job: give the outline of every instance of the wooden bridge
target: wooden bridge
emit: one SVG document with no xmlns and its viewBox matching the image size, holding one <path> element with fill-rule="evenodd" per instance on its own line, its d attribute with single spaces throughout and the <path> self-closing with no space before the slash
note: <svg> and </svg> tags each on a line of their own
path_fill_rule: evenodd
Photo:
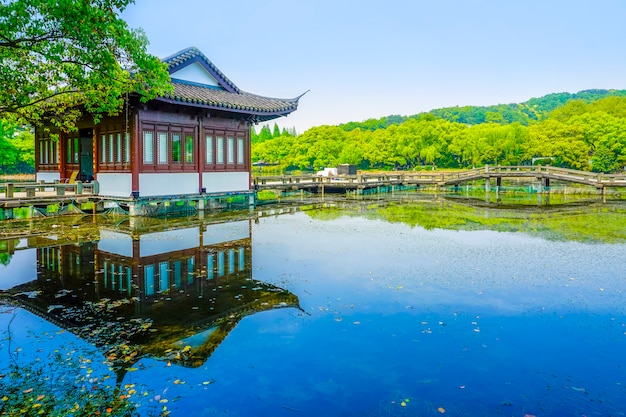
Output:
<svg viewBox="0 0 626 417">
<path fill-rule="evenodd" d="M 528 179 L 535 182 L 538 192 L 548 191 L 552 181 L 580 184 L 596 188 L 599 193 L 604 193 L 607 188 L 616 187 L 626 187 L 626 174 L 603 174 L 546 166 L 487 166 L 480 168 L 463 171 L 409 172 L 382 172 L 376 173 L 364 172 L 353 175 L 339 175 L 331 177 L 319 176 L 314 174 L 302 175 L 260 176 L 252 178 L 254 191 L 269 190 L 284 191 L 307 190 L 313 193 L 337 192 L 344 193 L 349 191 L 360 193 L 366 190 L 392 186 L 439 187 L 459 185 L 483 179 L 487 192 L 492 186 L 501 187 L 503 178 L 516 179 Z M 64 210 L 74 209 L 79 204 L 91 202 L 94 212 L 103 206 L 102 202 L 116 199 L 99 196 L 98 181 L 88 183 L 60 183 L 30 182 L 0 183 L 0 219 L 11 218 L 13 209 L 21 207 L 41 208 L 57 204 Z"/>
<path fill-rule="evenodd" d="M 626 187 L 626 174 L 603 174 L 546 166 L 486 166 L 479 168 L 463 171 L 448 172 L 444 171 L 432 172 L 402 172 L 360 173 L 356 175 L 339 175 L 331 177 L 318 176 L 314 174 L 291 176 L 270 176 L 254 177 L 253 182 L 255 190 L 298 190 L 302 189 L 314 192 L 335 191 L 360 191 L 385 186 L 433 186 L 438 187 L 458 185 L 478 180 L 484 180 L 486 189 L 490 189 L 492 185 L 499 187 L 503 178 L 521 179 L 525 178 L 537 180 L 541 191 L 549 189 L 551 181 L 557 181 L 580 184 L 594 187 L 602 192 L 609 187 Z M 490 181 L 495 179 L 495 184 Z"/>
</svg>

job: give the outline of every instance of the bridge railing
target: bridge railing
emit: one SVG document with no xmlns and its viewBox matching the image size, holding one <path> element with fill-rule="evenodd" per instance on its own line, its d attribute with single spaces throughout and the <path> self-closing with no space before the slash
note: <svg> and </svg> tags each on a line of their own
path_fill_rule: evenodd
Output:
<svg viewBox="0 0 626 417">
<path fill-rule="evenodd" d="M 533 166 L 521 165 L 519 166 L 488 166 L 460 171 L 439 171 L 433 172 L 425 171 L 409 172 L 405 171 L 397 172 L 360 172 L 355 175 L 319 176 L 314 174 L 293 176 L 287 175 L 254 177 L 253 182 L 257 187 L 286 186 L 323 185 L 328 184 L 351 186 L 370 186 L 380 184 L 420 184 L 424 185 L 435 184 L 455 184 L 490 177 L 543 177 L 595 186 L 626 186 L 626 175 L 596 173 L 556 167 L 539 165 Z"/>
</svg>

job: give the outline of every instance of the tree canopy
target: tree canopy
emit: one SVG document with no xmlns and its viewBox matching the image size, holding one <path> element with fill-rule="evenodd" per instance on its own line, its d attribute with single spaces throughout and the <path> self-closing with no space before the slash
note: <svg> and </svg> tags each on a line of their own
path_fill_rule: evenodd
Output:
<svg viewBox="0 0 626 417">
<path fill-rule="evenodd" d="M 38 124 L 45 122 L 65 130 L 71 130 L 80 116 L 81 109 L 93 114 L 96 122 L 102 114 L 117 114 L 122 109 L 126 93 L 137 92 L 146 100 L 162 95 L 171 88 L 167 68 L 161 60 L 147 53 L 148 40 L 141 30 L 131 29 L 118 15 L 135 0 L 0 0 L 0 115 L 0 119 L 11 119 L 24 124 Z"/>
<path fill-rule="evenodd" d="M 410 119 L 425 120 L 431 120 L 438 118 L 469 125 L 473 125 L 485 123 L 493 123 L 506 124 L 519 123 L 525 126 L 545 119 L 556 109 L 561 107 L 570 101 L 577 100 L 582 103 L 591 103 L 607 97 L 626 97 L 626 90 L 609 90 L 594 89 L 590 90 L 584 90 L 577 93 L 554 93 L 536 98 L 532 98 L 525 102 L 521 103 L 500 104 L 487 106 L 460 106 L 440 108 L 410 116 L 391 115 L 377 119 L 370 119 L 360 122 L 351 122 L 338 125 L 348 131 L 356 129 L 369 130 L 384 129 L 391 125 L 398 125 Z"/>
</svg>

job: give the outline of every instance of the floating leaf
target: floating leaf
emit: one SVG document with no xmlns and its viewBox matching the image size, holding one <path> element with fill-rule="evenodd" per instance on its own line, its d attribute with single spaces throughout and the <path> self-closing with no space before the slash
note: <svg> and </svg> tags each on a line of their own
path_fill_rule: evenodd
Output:
<svg viewBox="0 0 626 417">
<path fill-rule="evenodd" d="M 439 407 L 437 410 L 438 412 L 443 414 L 444 413 L 447 411 L 442 407 Z"/>
</svg>

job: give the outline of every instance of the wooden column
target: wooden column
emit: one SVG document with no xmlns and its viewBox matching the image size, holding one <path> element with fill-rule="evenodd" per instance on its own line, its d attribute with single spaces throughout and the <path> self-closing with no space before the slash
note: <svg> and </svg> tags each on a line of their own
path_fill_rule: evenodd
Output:
<svg viewBox="0 0 626 417">
<path fill-rule="evenodd" d="M 204 124 L 203 117 L 200 115 L 198 118 L 196 146 L 195 148 L 197 151 L 197 169 L 198 175 L 199 193 L 201 193 L 204 188 L 203 183 L 203 172 L 205 164 L 206 150 L 206 141 L 204 138 Z"/>
<path fill-rule="evenodd" d="M 139 195 L 139 174 L 141 163 L 143 140 L 140 129 L 140 118 L 138 109 L 133 108 L 132 115 L 132 125 L 130 130 L 131 134 L 131 149 L 132 149 L 130 166 L 131 170 L 131 189 L 133 195 Z"/>
<path fill-rule="evenodd" d="M 64 132 L 59 132 L 58 137 L 57 144 L 58 148 L 59 162 L 58 166 L 59 170 L 60 178 L 64 178 L 66 169 L 67 159 L 67 136 Z"/>
<path fill-rule="evenodd" d="M 98 140 L 99 126 L 95 125 L 92 130 L 92 159 L 93 179 L 97 181 L 97 174 L 99 166 L 99 156 L 102 151 L 98 149 Z"/>
</svg>

